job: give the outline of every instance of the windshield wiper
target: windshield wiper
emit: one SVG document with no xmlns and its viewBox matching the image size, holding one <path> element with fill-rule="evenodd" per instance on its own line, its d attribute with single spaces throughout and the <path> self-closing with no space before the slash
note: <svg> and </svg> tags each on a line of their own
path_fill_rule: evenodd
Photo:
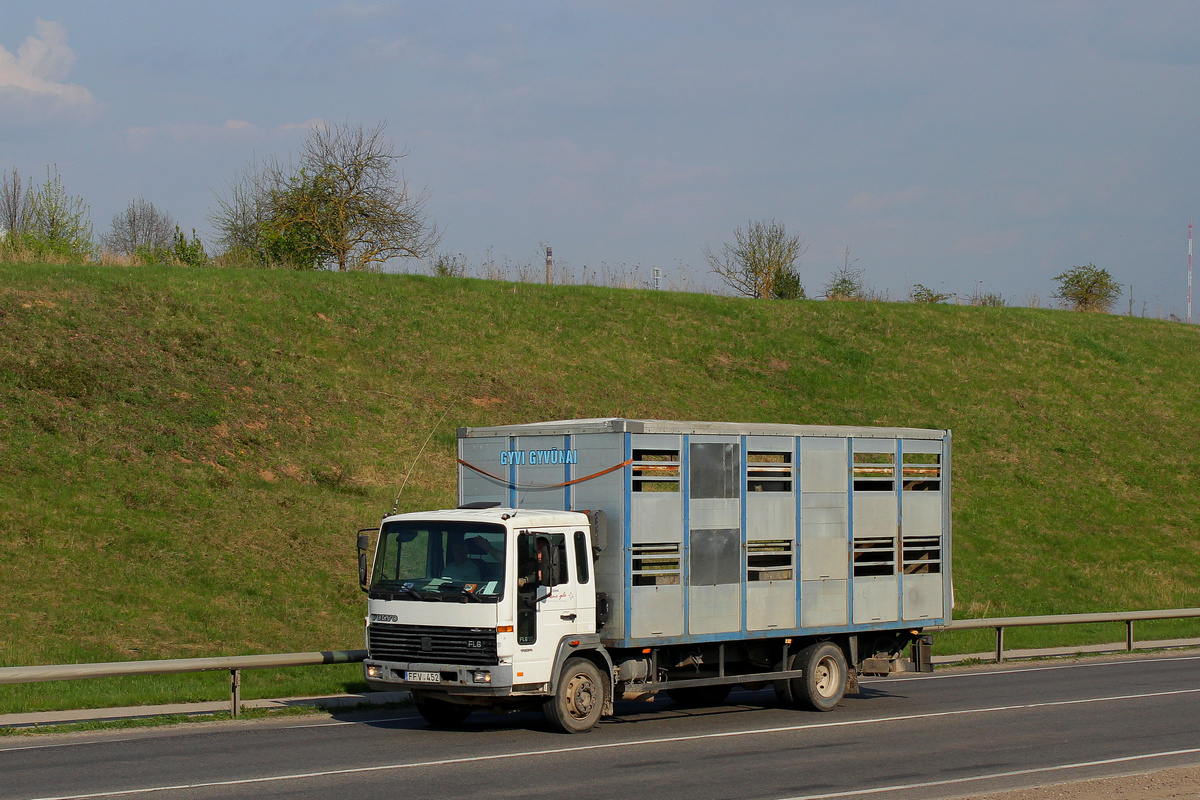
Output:
<svg viewBox="0 0 1200 800">
<path fill-rule="evenodd" d="M 474 591 L 470 589 L 465 586 L 464 585 L 461 589 L 462 595 L 469 598 L 474 601 L 480 603 L 484 602 Z"/>
</svg>

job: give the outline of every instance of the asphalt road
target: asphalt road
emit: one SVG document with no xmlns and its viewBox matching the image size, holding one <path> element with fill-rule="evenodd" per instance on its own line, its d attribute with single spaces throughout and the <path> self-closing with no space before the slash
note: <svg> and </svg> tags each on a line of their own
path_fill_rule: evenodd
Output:
<svg viewBox="0 0 1200 800">
<path fill-rule="evenodd" d="M 772 691 L 734 694 L 726 706 L 684 712 L 668 702 L 618 705 L 618 715 L 584 736 L 551 733 L 537 714 L 476 715 L 459 731 L 435 731 L 406 711 L 177 726 L 172 728 L 0 739 L 0 798 L 128 797 L 133 798 L 422 798 L 674 798 L 941 798 L 1200 763 L 1200 656 L 1193 654 L 966 670 L 864 682 L 862 692 L 826 715 L 778 708 Z"/>
</svg>

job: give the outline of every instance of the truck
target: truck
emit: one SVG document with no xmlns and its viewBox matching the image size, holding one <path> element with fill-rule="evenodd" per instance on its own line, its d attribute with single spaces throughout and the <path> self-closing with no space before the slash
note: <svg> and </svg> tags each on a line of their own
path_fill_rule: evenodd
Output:
<svg viewBox="0 0 1200 800">
<path fill-rule="evenodd" d="M 570 734 L 589 730 L 621 700 L 650 699 L 664 693 L 681 705 L 719 705 L 734 686 L 756 689 L 772 686 L 784 705 L 826 712 L 857 690 L 859 676 L 930 670 L 930 632 L 949 623 L 952 609 L 950 511 L 951 433 L 939 429 L 649 420 L 605 418 L 458 429 L 458 508 L 393 514 L 358 535 L 359 586 L 367 593 L 365 680 L 374 690 L 408 690 L 420 714 L 433 726 L 461 725 L 474 710 L 540 708 L 553 728 Z M 369 571 L 370 532 L 377 534 Z"/>
</svg>

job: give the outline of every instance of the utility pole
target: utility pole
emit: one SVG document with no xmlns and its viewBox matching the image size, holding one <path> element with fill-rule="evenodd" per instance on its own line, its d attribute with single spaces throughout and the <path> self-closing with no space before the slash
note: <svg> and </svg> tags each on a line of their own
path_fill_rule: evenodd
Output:
<svg viewBox="0 0 1200 800">
<path fill-rule="evenodd" d="M 552 247 L 546 245 L 545 252 L 546 284 L 550 286 L 553 282 L 553 272 Z"/>
<path fill-rule="evenodd" d="M 1191 325 L 1192 319 L 1192 220 L 1189 220 L 1188 239 L 1188 299 L 1187 322 Z"/>
</svg>

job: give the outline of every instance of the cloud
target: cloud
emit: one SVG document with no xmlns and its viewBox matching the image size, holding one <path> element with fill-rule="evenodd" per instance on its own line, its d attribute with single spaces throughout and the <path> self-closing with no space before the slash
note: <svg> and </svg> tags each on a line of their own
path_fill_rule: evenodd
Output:
<svg viewBox="0 0 1200 800">
<path fill-rule="evenodd" d="M 856 194 L 846 206 L 846 211 L 855 214 L 875 214 L 890 210 L 894 208 L 907 206 L 920 201 L 930 195 L 928 187 L 914 186 L 899 190 L 881 193 L 862 191 Z"/>
<path fill-rule="evenodd" d="M 0 45 L 0 112 L 11 121 L 33 124 L 47 119 L 65 116 L 88 117 L 96 110 L 96 102 L 90 91 L 79 85 L 65 82 L 76 57 L 74 51 L 68 46 L 65 28 L 60 23 L 38 20 L 36 24 L 37 34 L 29 37 L 20 45 L 15 55 Z"/>
<path fill-rule="evenodd" d="M 371 20 L 392 15 L 395 10 L 391 6 L 382 3 L 372 4 L 365 4 L 349 2 L 344 2 L 335 6 L 324 9 L 314 15 L 320 21 L 344 20 Z"/>
<path fill-rule="evenodd" d="M 229 119 L 219 124 L 172 122 L 149 126 L 128 127 L 124 132 L 124 147 L 138 150 L 170 144 L 196 145 L 229 142 L 250 142 L 270 146 L 282 143 L 294 138 L 294 132 L 327 127 L 326 121 L 319 118 L 313 118 L 300 122 L 289 122 L 273 127 L 261 127 L 247 120 Z"/>
</svg>

